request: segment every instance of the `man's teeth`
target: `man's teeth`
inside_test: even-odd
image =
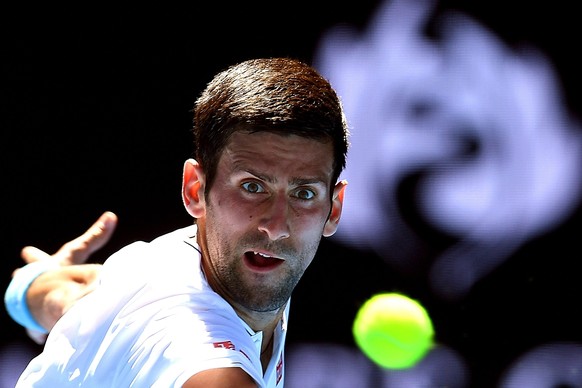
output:
[[[258,252],[254,252],[255,255],[257,255],[267,258],[271,258],[271,256]]]

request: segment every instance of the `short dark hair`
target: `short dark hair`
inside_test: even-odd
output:
[[[325,142],[332,141],[334,153],[332,185],[336,182],[345,166],[348,147],[348,129],[340,99],[328,81],[321,76],[314,68],[298,60],[287,58],[265,58],[248,60],[232,66],[217,74],[209,83],[196,102],[194,110],[194,125],[193,130],[195,139],[194,156],[201,165],[206,175],[208,190],[213,184],[219,159],[232,133],[239,131],[247,131],[251,132],[264,131],[301,136]]]

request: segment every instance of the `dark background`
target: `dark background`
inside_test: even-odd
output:
[[[93,258],[98,262],[130,241],[145,240],[191,222],[181,204],[180,189],[182,162],[191,155],[191,107],[199,92],[218,70],[247,58],[269,56],[291,56],[310,62],[322,33],[341,23],[363,28],[380,2],[364,0],[353,3],[297,0],[285,3],[264,2],[210,3],[175,6],[106,6],[99,3],[68,6],[44,5],[1,6],[0,13],[0,106],[2,193],[2,270],[0,289],[6,289],[12,270],[21,265],[19,250],[27,244],[52,252],[87,228],[105,209],[117,212],[120,222],[113,241]],[[523,247],[517,254],[478,284],[467,299],[453,304],[433,300],[427,290],[394,275],[386,265],[367,252],[355,252],[327,241],[297,290],[290,323],[289,346],[301,341],[327,341],[352,345],[350,326],[358,304],[375,291],[399,289],[424,299],[434,319],[438,340],[458,350],[470,365],[475,386],[492,387],[508,364],[526,350],[546,342],[565,341],[582,342],[582,322],[578,310],[582,287],[579,277],[581,210],[563,224]],[[555,66],[564,88],[566,105],[576,117],[582,112],[579,42],[581,27],[574,4],[557,3],[493,1],[442,1],[435,13],[456,8],[480,21],[510,45],[532,44],[544,52]],[[2,312],[0,345],[21,341],[34,348],[24,331]],[[368,255],[365,266],[353,260]]]

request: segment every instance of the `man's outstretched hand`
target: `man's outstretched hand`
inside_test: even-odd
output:
[[[33,281],[28,289],[26,296],[28,307],[32,315],[39,324],[50,331],[55,324],[74,303],[94,289],[101,268],[101,264],[85,264],[89,257],[96,251],[103,247],[110,239],[117,225],[117,216],[111,212],[105,212],[99,218],[87,231],[78,237],[66,243],[55,253],[51,255],[33,246],[24,247],[21,252],[21,257],[27,264],[41,260],[55,260],[60,264],[58,268],[44,272]],[[38,343],[44,342],[46,336],[27,330],[30,337]]]

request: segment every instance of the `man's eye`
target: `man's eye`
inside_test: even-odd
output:
[[[260,193],[265,191],[264,189],[261,185],[256,182],[246,182],[242,184],[243,189],[250,193]]]
[[[296,191],[295,196],[300,199],[305,200],[309,200],[314,198],[315,196],[315,192],[311,190],[307,189],[301,189]]]

